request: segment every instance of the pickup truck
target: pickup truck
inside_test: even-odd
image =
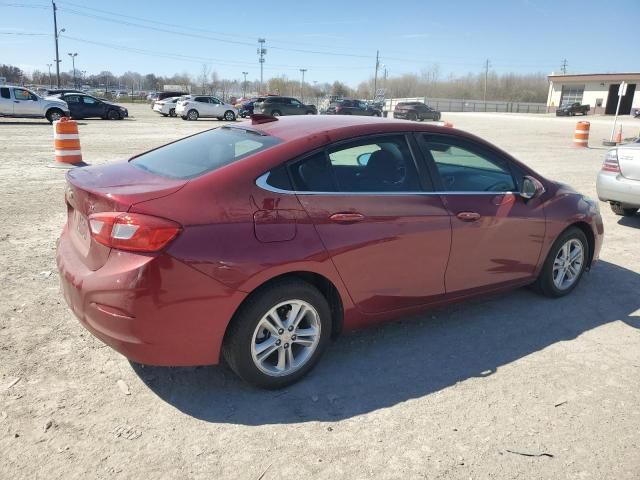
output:
[[[574,116],[577,114],[586,115],[590,109],[590,105],[583,105],[577,102],[571,104],[563,106],[556,110],[556,116]]]
[[[0,116],[26,118],[45,118],[51,123],[65,116],[70,117],[70,112],[67,103],[58,98],[48,97],[42,98],[32,91],[23,87],[13,86],[0,86]]]

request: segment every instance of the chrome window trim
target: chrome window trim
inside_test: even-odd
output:
[[[495,192],[477,191],[434,191],[430,192],[420,191],[394,192],[346,192],[298,191],[285,190],[270,186],[267,182],[270,172],[266,172],[255,180],[256,186],[264,190],[274,193],[296,195],[334,195],[348,196],[355,195],[390,195],[394,196],[399,195],[483,195],[490,195],[494,196],[511,194],[516,195],[520,192],[508,191]]]

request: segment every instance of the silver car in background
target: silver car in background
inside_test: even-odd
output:
[[[609,202],[613,212],[618,215],[635,215],[640,207],[640,142],[624,144],[608,150],[605,161],[597,179],[597,191],[599,200]]]

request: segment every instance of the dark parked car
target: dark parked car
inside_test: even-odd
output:
[[[256,102],[262,102],[267,97],[257,97],[247,100],[249,101],[242,102],[238,110],[238,115],[243,118],[251,116],[254,112],[254,106]]]
[[[128,116],[128,110],[122,106],[86,94],[70,93],[66,93],[58,96],[68,104],[71,115],[73,119],[90,118],[99,118],[113,120],[119,120]]]
[[[76,93],[85,94],[85,92],[79,90],[73,89],[47,89],[46,91],[46,95],[49,96],[56,96],[67,93]]]
[[[563,106],[556,110],[556,116],[575,116],[576,114],[587,115],[588,111],[590,111],[590,105],[583,105],[577,102],[571,104]]]
[[[315,105],[306,105],[295,98],[280,96],[267,96],[260,102],[255,102],[253,106],[255,112],[253,113],[270,115],[276,117],[283,115],[314,115],[318,113]]]
[[[360,100],[344,99],[330,104],[325,114],[351,115],[372,116],[380,117],[383,113],[380,109],[370,105],[366,102]]]
[[[68,172],[65,196],[68,218],[56,250],[63,296],[86,329],[133,361],[153,365],[198,365],[225,362],[246,382],[274,389],[293,383],[313,368],[333,337],[343,331],[372,325],[386,319],[404,317],[434,306],[529,285],[550,298],[568,295],[599,256],[604,230],[597,203],[564,185],[545,178],[507,153],[477,137],[452,128],[353,116],[312,116],[293,119],[254,116],[252,121],[212,129],[139,155],[128,161],[75,169]]]
[[[441,113],[438,111],[421,102],[401,102],[396,105],[392,116],[397,119],[403,119],[415,121],[432,120],[439,121],[441,117]]]

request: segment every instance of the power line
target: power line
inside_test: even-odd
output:
[[[565,58],[562,62],[561,66],[561,70],[563,74],[566,74],[567,70],[568,62]]]

